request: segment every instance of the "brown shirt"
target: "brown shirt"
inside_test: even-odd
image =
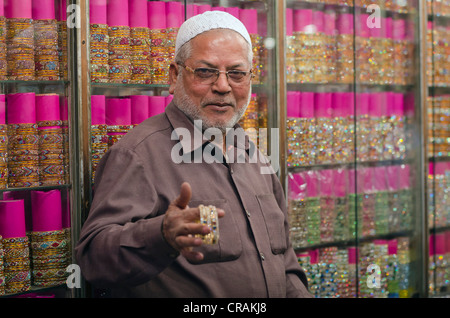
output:
[[[284,194],[276,174],[261,173],[261,168],[268,167],[259,160],[252,160],[258,153],[252,143],[235,138],[226,161],[222,160],[221,151],[214,151],[211,143],[204,138],[198,139],[203,133],[172,103],[167,106],[165,113],[150,118],[133,129],[105,154],[96,170],[95,193],[89,215],[83,227],[76,251],[77,259],[85,278],[95,286],[111,288],[113,296],[134,297],[311,297],[305,287],[306,279],[289,241],[287,217]],[[189,182],[192,189],[191,207],[210,204],[223,209],[226,213],[219,223],[220,235],[219,244],[198,247],[206,255],[201,264],[191,264],[168,244],[162,236],[161,227],[164,214],[169,205],[178,195],[183,181]],[[246,163],[238,159],[246,157]]]

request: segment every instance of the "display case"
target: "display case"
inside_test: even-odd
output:
[[[427,13],[428,11],[426,46],[428,54],[426,58],[428,93],[426,104],[426,109],[428,121],[428,140],[427,155],[429,164],[428,179],[428,196],[429,254],[429,292],[431,297],[448,297],[450,293],[450,168],[450,75],[450,49],[449,45],[450,39],[448,32],[450,28],[450,3],[446,1],[427,1]]]
[[[72,291],[66,287],[67,266],[72,264],[72,184],[71,167],[73,163],[70,144],[72,124],[70,96],[73,84],[69,76],[69,65],[71,61],[68,43],[66,0],[52,0],[35,1],[27,0],[1,0],[0,5],[0,192],[0,297],[72,297]]]
[[[423,257],[427,253],[424,186],[426,158],[422,117],[424,94],[421,61],[422,51],[421,38],[424,4],[418,1],[298,1],[286,1],[286,73],[287,87],[286,110],[286,179],[292,242],[300,263],[306,270],[312,294],[316,297],[425,297],[427,293],[427,265]]]
[[[164,111],[171,98],[168,92],[168,70],[174,54],[175,40],[178,28],[185,19],[208,10],[218,10],[227,11],[243,21],[250,33],[253,44],[253,66],[254,74],[251,101],[246,113],[240,123],[251,135],[254,141],[266,150],[268,137],[266,132],[269,121],[277,120],[268,113],[276,114],[276,95],[274,90],[276,79],[274,45],[273,14],[273,7],[261,1],[111,1],[90,1],[90,66],[92,149],[92,176],[95,176],[95,167],[102,155],[127,131],[147,118]]]
[[[168,67],[173,56],[176,32],[184,20],[206,10],[225,10],[242,20],[251,35],[254,50],[252,96],[248,109],[240,123],[271,161],[285,188],[289,212],[291,241],[308,278],[310,291],[316,297],[439,297],[448,295],[449,268],[450,172],[448,79],[448,3],[444,1],[262,0],[179,0],[167,1],[127,0],[4,0],[0,4],[0,103],[0,230],[4,237],[0,249],[0,295],[7,297],[79,297],[102,296],[102,291],[92,290],[83,282],[80,288],[70,289],[65,283],[67,265],[73,263],[73,245],[89,212],[96,167],[104,153],[127,132],[147,118],[162,112],[171,99],[168,89]]]
[[[168,91],[169,86],[168,77],[169,65],[174,60],[175,41],[178,29],[183,21],[190,17],[208,10],[219,10],[228,12],[242,21],[246,26],[251,36],[253,47],[253,72],[251,100],[240,124],[265,154],[270,154],[271,127],[278,127],[277,63],[275,11],[276,6],[270,1],[244,1],[240,0],[212,1],[180,0],[166,1],[126,0],[92,0],[83,2],[86,21],[81,23],[81,37],[86,39],[86,46],[81,46],[82,63],[80,67],[81,81],[79,87],[87,89],[78,92],[82,119],[79,128],[83,136],[82,152],[83,170],[80,174],[84,186],[80,195],[82,203],[81,210],[81,221],[87,216],[93,195],[92,188],[98,163],[107,150],[131,129],[146,119],[162,112],[172,99]],[[279,163],[278,140],[273,143],[273,155],[275,164]],[[102,291],[95,290],[86,295],[103,296]]]

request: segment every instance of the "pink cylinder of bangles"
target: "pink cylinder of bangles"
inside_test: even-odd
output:
[[[107,18],[109,41],[109,45],[108,49],[109,53],[109,58],[108,62],[109,66],[109,82],[114,83],[129,83],[131,79],[130,41],[130,27],[128,11],[129,9],[128,0],[109,0],[107,3]]]
[[[26,234],[25,219],[24,204],[24,200],[0,200],[0,237],[2,237],[2,241],[4,257],[4,261],[5,293],[7,294],[28,291],[31,285],[29,240]]]
[[[102,83],[107,83],[109,80],[109,66],[108,62],[109,50],[109,41],[107,17],[107,0],[89,0],[90,10],[90,64],[91,82]]]
[[[41,0],[32,2],[32,12],[35,35],[34,39],[35,45],[35,72],[36,80],[59,80],[60,73],[59,69],[58,30],[58,26],[55,14],[55,0]]]
[[[121,139],[131,128],[131,103],[129,98],[108,98],[106,101],[105,114],[106,112],[106,119],[108,138],[108,146],[111,147]]]
[[[130,95],[131,107],[131,125],[136,126],[138,125],[149,117],[149,100],[148,96],[144,95],[132,95],[131,97]]]
[[[0,235],[4,238],[2,239],[8,238],[25,237],[26,235],[25,211],[24,206],[24,200],[0,200]]]
[[[32,191],[31,194],[32,222],[32,231],[37,232],[58,231],[62,229],[62,221],[61,194],[59,188],[54,190],[46,191]]]
[[[151,57],[150,64],[151,84],[166,84],[168,81],[168,65],[170,64],[169,53],[167,48],[168,44],[168,34],[166,29],[167,23],[165,9],[166,4],[162,1],[151,1],[147,3],[148,9],[148,20],[150,32],[150,41]]]
[[[40,95],[36,95],[36,118],[38,126],[39,142],[39,184],[43,186],[64,184],[64,140],[61,127],[62,125],[60,110],[59,95],[55,94],[44,94]]]
[[[8,138],[7,134],[6,115],[6,102],[5,98],[6,98],[4,94],[0,94],[0,189],[5,189],[7,186],[8,171],[7,162],[7,154]]]
[[[3,192],[3,199],[6,200],[24,200],[25,220],[25,227],[26,233],[28,233],[32,231],[32,223],[31,208],[30,191],[7,191]]]
[[[32,269],[32,279],[33,285],[44,287],[59,285],[65,281],[67,274],[65,270],[68,263],[67,252],[69,248],[65,231],[62,227],[62,212],[61,193],[59,189],[47,191],[31,191],[31,198],[32,216],[33,230],[30,235],[31,239]]]
[[[150,30],[148,26],[147,0],[129,0],[130,41],[131,55],[131,83],[140,84],[149,84],[151,81],[150,66]]]
[[[95,179],[95,172],[98,164],[101,159],[108,149],[108,138],[106,120],[105,116],[106,98],[104,95],[91,95],[91,145],[92,155],[91,159],[92,177],[92,181],[96,180]]]
[[[34,28],[32,20],[32,0],[24,0],[22,1],[8,1],[5,5],[6,22],[7,68],[7,75],[9,80],[35,80],[34,45]]]
[[[39,185],[39,175],[38,170],[39,166],[38,153],[38,140],[39,140],[36,120],[35,97],[35,93],[17,93],[7,95],[7,117],[8,139],[8,187],[30,187]]]
[[[149,117],[157,115],[164,112],[166,105],[166,97],[162,96],[149,96],[148,99],[148,111]]]

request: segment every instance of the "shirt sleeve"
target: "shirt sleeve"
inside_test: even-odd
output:
[[[83,275],[86,280],[99,287],[135,286],[146,282],[158,274],[173,262],[178,254],[165,240],[162,234],[161,227],[165,211],[160,211],[158,196],[148,174],[145,170],[141,158],[132,150],[114,146],[102,159],[96,171],[95,190],[94,196],[90,211],[81,231],[80,238],[76,248],[76,256]]]
[[[278,179],[275,174],[272,174],[273,182],[274,195],[281,209],[285,215],[285,227],[286,239],[288,248],[286,249],[284,257],[285,261],[286,283],[286,297],[290,298],[303,297],[309,298],[313,296],[307,291],[308,284],[305,272],[303,270],[300,266],[290,241],[289,234],[289,228],[286,203],[284,192]]]

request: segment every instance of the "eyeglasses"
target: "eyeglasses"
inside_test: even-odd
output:
[[[217,69],[211,68],[199,68],[193,69],[190,67],[180,63],[176,63],[195,75],[194,78],[199,82],[203,84],[211,84],[215,83],[218,79],[221,73],[225,73],[227,77],[229,84],[242,84],[247,83],[253,77],[252,70],[248,71],[231,70],[229,71],[221,71]]]

